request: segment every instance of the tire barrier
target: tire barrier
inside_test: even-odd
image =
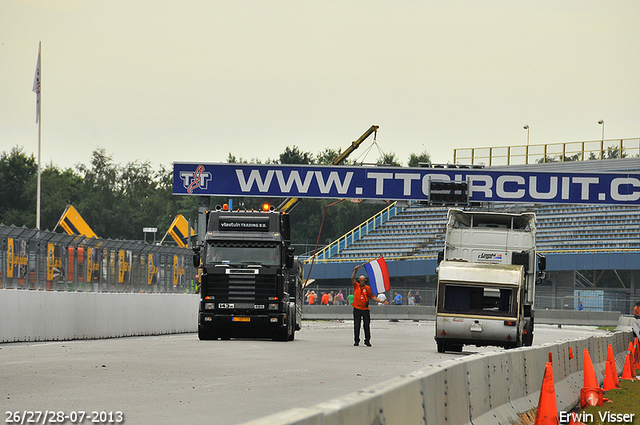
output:
[[[542,388],[543,377],[550,367],[553,372],[556,402],[558,411],[569,411],[580,402],[585,363],[584,355],[572,355],[588,350],[598,384],[603,382],[609,344],[619,369],[624,364],[628,343],[633,341],[633,334],[630,329],[607,335],[492,353],[481,354],[447,361],[323,403],[307,408],[296,408],[247,422],[243,425],[323,425],[356,424],[397,425],[414,424],[439,425],[490,425],[518,423],[520,415],[537,408]]]

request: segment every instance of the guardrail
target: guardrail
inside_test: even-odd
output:
[[[535,322],[539,324],[601,326],[614,326],[619,323],[620,313],[616,311],[590,311],[556,310],[538,309],[535,313]],[[370,306],[372,320],[435,320],[435,307],[424,305],[417,306],[397,305],[381,306]],[[346,305],[304,305],[302,309],[303,320],[353,320],[353,307]]]

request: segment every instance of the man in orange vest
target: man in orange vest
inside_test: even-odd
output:
[[[637,302],[634,308],[633,313],[635,319],[640,319],[640,301],[638,302]]]
[[[358,265],[353,270],[351,278],[354,291],[353,307],[354,327],[354,346],[358,346],[360,341],[360,333],[361,321],[363,322],[365,338],[364,343],[366,346],[371,347],[370,319],[369,300],[373,300],[379,303],[389,304],[386,300],[382,300],[374,296],[373,295],[370,286],[366,285],[364,276],[362,274],[357,281],[355,277],[357,270],[362,266]]]

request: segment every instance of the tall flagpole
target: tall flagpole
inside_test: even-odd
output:
[[[36,223],[36,229],[40,230],[41,194],[41,121],[42,123],[41,116],[41,42],[39,42],[38,56],[34,80],[33,90],[36,94],[36,121],[38,124],[38,162],[37,185],[37,200]]]

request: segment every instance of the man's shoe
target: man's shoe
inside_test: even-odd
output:
[[[365,344],[367,347],[371,347],[372,346],[370,342],[365,342]]]
[[[359,346],[359,343],[358,342],[354,342],[354,346]]]

